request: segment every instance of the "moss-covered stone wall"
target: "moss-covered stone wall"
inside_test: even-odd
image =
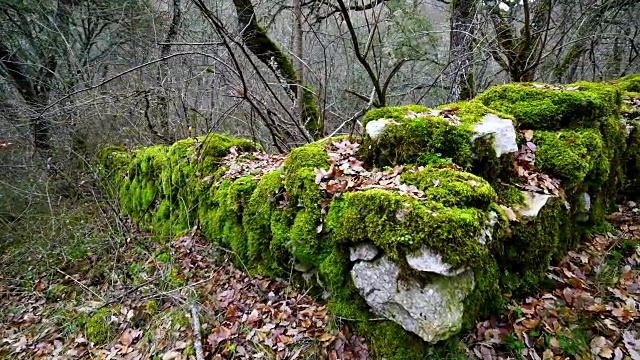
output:
[[[105,187],[119,202],[121,210],[143,229],[174,237],[197,227],[210,240],[233,251],[236,261],[250,272],[276,277],[294,273],[312,282],[325,296],[334,315],[353,320],[354,328],[369,338],[372,356],[389,359],[415,359],[425,352],[428,340],[438,341],[473,324],[476,319],[502,309],[504,293],[525,294],[541,286],[548,266],[578,244],[594,226],[602,224],[608,208],[620,197],[640,195],[640,143],[634,101],[640,99],[634,86],[636,78],[631,77],[609,84],[578,83],[570,85],[514,84],[493,87],[471,101],[430,109],[417,105],[372,110],[364,116],[365,136],[360,140],[331,139],[294,149],[283,162],[256,162],[256,158],[269,157],[253,142],[216,134],[182,140],[170,146],[154,146],[130,150],[108,146],[101,152],[102,176],[112,180],[113,187]],[[453,320],[436,330],[419,313],[412,324],[397,318],[398,312],[376,308],[370,294],[354,281],[356,268],[375,267],[379,269],[392,264],[401,291],[388,295],[421,294],[426,307],[430,305],[426,290],[433,292],[432,298],[447,299]],[[464,278],[469,291],[447,288],[446,282],[459,283]],[[325,177],[340,178],[343,185],[320,186]],[[394,321],[370,321],[382,315]],[[369,249],[369,255],[358,255],[359,249]],[[353,146],[355,153],[345,152],[344,146]],[[411,303],[400,314],[411,313]]]

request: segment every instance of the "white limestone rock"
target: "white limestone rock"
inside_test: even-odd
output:
[[[461,330],[464,310],[463,301],[473,290],[475,286],[475,279],[472,271],[467,271],[457,276],[449,277],[436,277],[432,283],[422,286],[416,281],[398,283],[397,278],[400,271],[399,267],[385,256],[371,262],[357,262],[351,271],[351,275],[355,285],[367,303],[375,313],[399,324],[406,330],[416,334],[426,341],[432,343],[449,338]]]
[[[369,135],[371,139],[375,139],[382,134],[387,126],[391,124],[399,124],[391,119],[387,119],[381,118],[383,119],[374,120],[367,123],[365,127],[365,132]]]
[[[353,261],[363,260],[368,261],[374,259],[378,254],[378,250],[373,244],[367,243],[357,244],[355,247],[350,247],[350,261],[355,262]]]
[[[503,119],[493,114],[487,114],[483,119],[483,120],[473,126],[473,134],[471,140],[474,141],[479,138],[489,135],[493,135],[494,139],[494,148],[497,156],[499,157],[504,154],[517,152],[518,148],[516,140],[516,132],[512,121],[508,119]]]
[[[526,204],[514,207],[514,211],[524,220],[530,220],[534,218],[538,215],[541,210],[553,196],[534,192],[527,191],[523,191],[525,198],[525,203]]]
[[[423,245],[417,253],[405,255],[407,262],[411,268],[419,271],[435,273],[446,276],[455,276],[463,273],[466,269],[462,268],[458,269],[453,269],[451,265],[444,262],[440,254],[434,252],[425,246]]]

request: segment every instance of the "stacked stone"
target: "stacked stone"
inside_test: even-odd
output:
[[[627,193],[634,192],[640,150],[635,119],[623,118],[623,82],[610,85],[585,83],[564,86],[513,84],[491,88],[474,100],[430,109],[418,105],[371,110],[364,118],[365,132],[358,156],[370,168],[403,165],[416,170],[402,173],[400,181],[424,194],[420,199],[385,188],[363,189],[328,198],[317,183],[317,174],[330,168],[327,139],[292,150],[281,169],[265,173],[254,172],[238,178],[227,177],[223,159],[228,152],[255,151],[260,147],[245,140],[216,135],[180,141],[170,147],[154,146],[129,152],[114,147],[103,150],[104,178],[113,179],[123,212],[131,217],[142,227],[163,235],[178,235],[198,225],[209,240],[229,248],[249,271],[270,276],[288,276],[292,268],[321,289],[333,314],[355,320],[354,328],[370,338],[375,358],[412,359],[430,343],[449,338],[481,317],[502,309],[504,293],[525,294],[541,286],[548,266],[578,244],[594,226],[602,225],[608,208]],[[390,321],[368,321],[382,316]]]

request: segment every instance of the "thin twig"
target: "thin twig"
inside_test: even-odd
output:
[[[373,89],[368,100],[367,106],[363,109],[362,109],[351,117],[345,121],[336,129],[328,136],[321,140],[319,141],[321,142],[326,140],[332,137],[338,133],[345,125],[354,121],[355,121],[366,113],[366,111],[370,109],[373,104],[374,100],[375,93],[375,89]]]
[[[38,118],[40,118],[50,109],[54,106],[67,99],[78,94],[96,89],[121,77],[125,75],[148,66],[160,62],[165,61],[174,57],[188,55],[200,55],[204,56],[211,57],[211,55],[203,53],[199,51],[186,51],[172,54],[156,59],[147,62],[130,68],[115,75],[99,83],[70,93],[60,98],[43,108],[38,114]]]
[[[192,321],[192,326],[194,334],[194,346],[196,354],[196,360],[204,360],[200,330],[200,325],[199,318],[195,304],[191,302],[190,306]]]
[[[154,277],[147,281],[127,291],[121,295],[115,298],[109,300],[102,305],[95,310],[97,310],[101,309],[109,305],[120,301],[125,297],[139,290],[143,287],[152,283],[158,279],[158,277]]]
[[[74,278],[56,267],[55,270],[69,278],[75,282],[83,288],[95,296],[100,299],[104,302],[105,300],[104,298]]]

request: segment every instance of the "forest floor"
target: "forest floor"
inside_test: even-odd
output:
[[[273,280],[249,275],[231,263],[232,253],[208,243],[196,233],[176,239],[163,239],[136,231],[134,226],[117,216],[106,203],[96,200],[51,206],[48,215],[29,215],[5,228],[5,235],[0,237],[0,358],[25,359],[89,358],[94,359],[197,359],[202,355],[207,359],[369,359],[366,340],[351,333],[347,321],[331,316],[322,302],[284,279]],[[611,228],[604,234],[595,235],[547,273],[557,286],[525,299],[512,300],[501,316],[478,322],[475,329],[436,346],[424,359],[640,359],[640,208],[629,202],[610,216]]]

